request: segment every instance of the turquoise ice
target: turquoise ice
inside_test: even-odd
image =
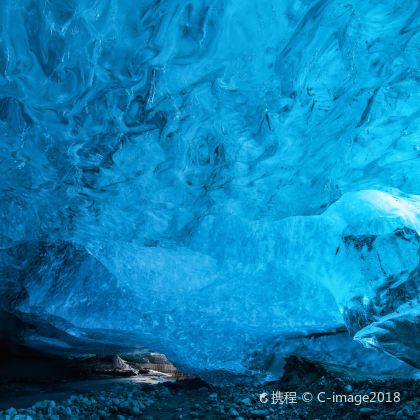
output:
[[[0,157],[1,161],[0,304],[5,309],[39,316],[83,340],[82,329],[120,330],[125,337],[166,353],[173,361],[192,370],[252,371],[251,354],[262,344],[291,333],[303,335],[345,325],[357,342],[419,367],[420,191],[420,9],[414,1],[262,0],[141,1],[91,0],[0,0]]]

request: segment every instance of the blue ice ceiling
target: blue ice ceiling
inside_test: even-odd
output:
[[[115,329],[169,355],[176,362],[194,369],[223,369],[239,372],[247,370],[248,354],[261,343],[286,334],[325,331],[344,324],[356,340],[419,367],[419,338],[420,220],[420,8],[415,1],[285,1],[281,0],[143,1],[89,0],[24,1],[0,0],[0,41],[1,279],[0,303],[8,310],[40,316],[72,335],[72,328]]]

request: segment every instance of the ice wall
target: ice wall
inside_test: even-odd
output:
[[[420,180],[419,99],[420,9],[414,1],[276,1],[272,0],[160,1],[1,1],[0,25],[0,72],[1,246],[2,300],[8,308],[45,316],[55,315],[82,328],[116,329],[141,336],[143,343],[164,352],[177,363],[198,369],[247,370],[249,352],[262,341],[291,332],[323,331],[344,323],[357,340],[418,366],[419,284]]]

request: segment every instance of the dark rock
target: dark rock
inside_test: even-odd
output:
[[[210,394],[209,394],[208,398],[211,402],[212,401],[216,402],[218,400],[218,396],[217,393],[212,393]]]
[[[229,415],[236,417],[240,415],[239,414],[238,412],[235,408],[231,407],[233,408],[230,408],[229,413]]]

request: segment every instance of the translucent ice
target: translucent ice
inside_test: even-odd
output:
[[[118,330],[167,355],[175,362],[194,370],[219,369],[242,372],[252,368],[249,356],[258,345],[288,334],[304,335],[345,324],[356,340],[418,366],[420,203],[419,76],[420,10],[413,1],[264,0],[130,1],[103,0],[3,1],[0,19],[0,157],[1,161],[0,306],[43,317],[61,328],[71,322],[80,337],[80,328]]]

